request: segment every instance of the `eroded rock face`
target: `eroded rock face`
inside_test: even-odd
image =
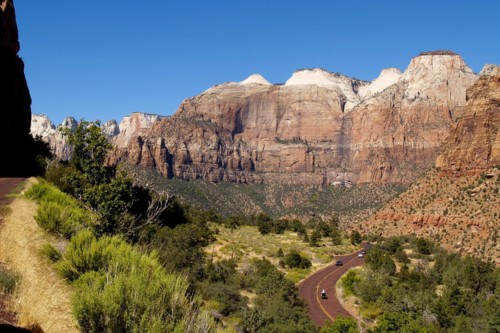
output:
[[[472,87],[467,90],[467,104],[465,113],[459,121],[453,126],[450,136],[443,146],[443,152],[436,161],[436,167],[450,174],[458,176],[466,174],[480,174],[496,165],[500,165],[500,67],[488,65],[481,71],[482,76]]]
[[[222,180],[237,182],[261,182],[259,176],[253,172],[255,168],[253,161],[260,159],[257,152],[252,156],[247,145],[240,140],[235,140],[229,131],[212,122],[176,117],[163,118],[154,123],[152,127],[141,136],[136,136],[126,148],[117,148],[110,158],[112,163],[121,162],[153,168],[168,178],[193,179],[202,179],[214,182]]]
[[[199,95],[184,101],[174,116],[180,122],[175,124],[180,132],[193,130],[196,122],[220,127],[219,133],[228,132],[226,139],[239,144],[239,156],[245,155],[260,181],[276,180],[288,183],[325,184],[379,183],[409,183],[432,166],[442,143],[449,133],[449,128],[455,118],[463,113],[466,100],[465,91],[477,78],[460,56],[450,52],[428,52],[414,58],[403,74],[396,69],[385,69],[377,79],[369,83],[319,69],[297,71],[284,85],[270,85],[262,76],[254,75],[240,83],[226,83],[211,88]],[[205,145],[192,146],[194,142],[178,136],[179,143],[160,132],[144,132],[142,137],[147,138],[149,150],[157,150],[156,143],[165,142],[170,152],[183,145],[186,152],[204,155]],[[220,170],[206,168],[214,174],[210,178],[217,181],[228,178],[222,175],[229,165],[219,164]],[[149,157],[134,159],[132,163],[147,166],[154,165]],[[219,151],[219,158],[224,159],[231,154],[231,150]],[[172,120],[164,123],[165,128],[169,126]],[[189,129],[179,128],[187,125]]]
[[[72,149],[68,143],[67,137],[63,135],[62,128],[67,128],[73,130],[77,127],[78,123],[73,117],[66,117],[63,121],[57,128],[47,116],[42,114],[33,114],[31,120],[31,135],[34,137],[38,136],[42,138],[42,140],[48,143],[52,153],[60,159],[65,161],[70,159],[72,153]]]
[[[408,67],[396,83],[362,102],[344,118],[344,127],[349,139],[346,142],[346,167],[358,176],[356,181],[361,183],[372,182],[376,183],[405,182],[413,180],[432,166],[440,150],[440,145],[449,136],[449,128],[453,121],[463,113],[466,100],[465,91],[476,81],[477,77],[458,54],[435,54],[431,52],[423,54],[413,59]]]
[[[0,0],[0,128],[0,155],[4,162],[0,164],[0,176],[27,176],[34,157],[31,150],[30,126],[31,110],[31,99],[24,73],[24,63],[17,55],[20,50],[14,5],[12,0]]]
[[[161,116],[136,112],[123,118],[119,126],[115,120],[108,121],[101,125],[104,135],[118,148],[127,147],[137,136],[142,135],[144,131],[150,128],[156,122],[163,118]],[[71,148],[68,144],[67,138],[63,135],[61,129],[66,128],[72,130],[76,129],[78,123],[74,117],[66,117],[63,121],[57,128],[55,126],[46,115],[42,115],[34,114],[31,119],[31,132],[32,136],[40,136],[44,141],[48,143],[53,153],[61,160],[70,160],[72,152]]]
[[[143,134],[144,131],[152,127],[152,125],[163,117],[158,115],[142,113],[138,112],[134,112],[129,116],[124,117],[120,123],[118,130],[115,129],[115,133],[116,133],[112,139],[114,145],[119,148],[127,147],[130,143],[136,137]]]

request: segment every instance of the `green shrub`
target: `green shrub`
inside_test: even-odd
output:
[[[355,270],[349,270],[341,279],[341,284],[344,290],[344,294],[347,296],[354,295],[355,291],[355,287],[358,282],[362,280],[361,279]]]
[[[76,291],[72,301],[74,313],[82,331],[93,332],[199,332],[204,327],[214,327],[214,321],[199,311],[200,299],[189,300],[186,296],[189,284],[184,276],[167,274],[158,261],[156,254],[142,254],[118,237],[103,237],[96,239],[90,231],[82,231],[75,235],[68,246],[63,258],[56,266],[63,276],[74,283]]]
[[[41,251],[42,255],[46,257],[53,262],[56,262],[60,260],[62,256],[61,252],[55,248],[52,244],[48,243],[46,243],[41,249]]]
[[[359,332],[357,323],[354,318],[348,317],[338,316],[333,323],[327,321],[323,327],[321,328],[320,333],[355,333]]]
[[[38,183],[33,185],[26,193],[27,197],[39,203],[39,207],[35,219],[40,226],[49,232],[60,235],[66,238],[70,238],[89,218],[89,213],[84,209],[80,205],[76,200],[58,190],[44,181]]]
[[[285,258],[285,263],[291,268],[299,268],[303,269],[310,268],[312,265],[311,261],[305,257],[301,256],[297,251],[291,249],[290,253],[287,254]]]
[[[37,214],[35,217],[36,222],[44,229],[52,233],[58,234],[66,238],[70,238],[72,234],[74,234],[78,227],[83,224],[85,217],[79,209],[75,209],[69,205],[63,205],[56,202],[42,202],[37,210]]]
[[[15,288],[19,281],[20,277],[18,274],[4,268],[0,267],[0,291],[6,293],[12,293],[15,289]]]

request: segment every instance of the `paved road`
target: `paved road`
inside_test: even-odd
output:
[[[335,295],[335,284],[348,269],[353,267],[363,265],[364,259],[357,256],[360,252],[367,249],[370,245],[364,245],[364,249],[352,254],[343,256],[337,256],[332,265],[326,267],[310,276],[299,284],[299,295],[307,302],[309,310],[309,316],[320,328],[327,321],[332,321],[339,316],[352,316],[343,307]],[[328,299],[321,299],[320,293],[324,288]],[[334,266],[337,259],[344,261],[342,266]]]
[[[8,199],[4,196],[7,194],[11,192],[15,187],[17,185],[26,179],[24,178],[0,178],[0,205],[8,202]]]

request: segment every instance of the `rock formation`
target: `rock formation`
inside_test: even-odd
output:
[[[500,67],[488,65],[481,73],[481,77],[467,91],[467,102],[463,116],[453,124],[450,136],[444,142],[442,152],[436,161],[436,169],[429,172],[408,189],[367,220],[355,227],[363,232],[376,233],[386,236],[406,234],[414,234],[431,238],[448,248],[467,254],[483,257],[490,257],[500,264],[500,245],[497,241],[498,233],[498,218],[500,211]]]
[[[2,163],[0,163],[0,176],[24,176],[30,174],[31,166],[34,160],[32,140],[30,136],[31,99],[24,73],[24,64],[17,54],[20,50],[14,5],[12,0],[0,0],[0,127],[0,156],[2,156]]]
[[[409,183],[431,167],[439,151],[440,145],[447,136],[452,122],[463,113],[466,100],[465,91],[478,77],[466,65],[460,56],[450,52],[425,52],[414,58],[403,74],[396,69],[383,70],[379,77],[370,83],[320,69],[299,70],[283,85],[272,85],[260,75],[253,75],[240,83],[230,82],[215,86],[196,96],[185,100],[172,118],[160,120],[161,124],[143,132],[140,138],[122,141],[112,160],[155,168],[165,175],[182,178],[188,177],[209,179],[215,181],[230,179],[265,182],[273,180],[289,183],[318,184],[385,183]],[[172,155],[169,162],[154,157],[163,149]],[[211,137],[209,142],[196,142],[202,128]],[[186,135],[175,135],[175,130]],[[141,154],[129,154],[140,150]]]
[[[79,125],[74,117],[66,117],[63,121],[57,128],[46,115],[40,114],[34,114],[31,119],[31,133],[33,137],[39,136],[44,141],[48,143],[53,154],[62,160],[66,160],[70,159],[72,152],[71,148],[68,144],[67,139],[62,133],[61,129],[66,128],[73,130]],[[143,135],[143,132],[151,127],[154,123],[165,117],[155,115],[136,112],[123,118],[119,126],[115,120],[108,121],[101,125],[104,135],[118,148],[126,147],[138,136]]]
[[[60,159],[65,161],[70,159],[72,152],[71,146],[69,146],[67,138],[63,134],[61,129],[66,128],[72,130],[76,128],[78,123],[74,117],[66,117],[61,124],[57,128],[47,116],[42,114],[33,114],[31,121],[31,134],[35,137],[39,137],[44,141],[48,143],[52,153]]]
[[[473,174],[480,174],[496,165],[500,165],[500,67],[488,65],[481,72],[481,77],[472,87],[467,90],[467,101],[466,111],[462,117],[452,128],[450,137],[446,141],[443,148],[443,152],[436,161],[436,167],[446,172],[454,175]]]

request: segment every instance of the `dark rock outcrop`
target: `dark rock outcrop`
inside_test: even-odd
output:
[[[24,73],[24,64],[18,54],[20,48],[13,0],[0,0],[0,155],[2,159],[0,166],[0,176],[22,176],[30,174],[34,160],[33,141],[30,135],[31,113],[31,99]]]

